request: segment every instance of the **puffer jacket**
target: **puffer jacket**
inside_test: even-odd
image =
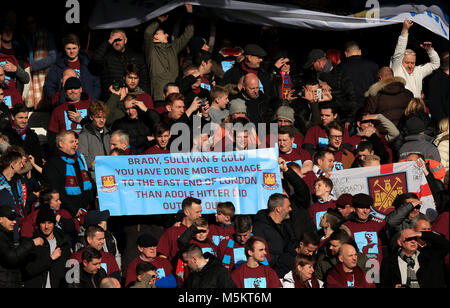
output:
[[[127,64],[134,64],[139,68],[140,74],[139,87],[141,87],[144,91],[149,92],[150,88],[149,86],[150,82],[148,75],[148,71],[143,57],[140,53],[134,52],[127,47],[123,53],[118,52],[112,48],[108,41],[104,41],[96,50],[89,63],[89,69],[91,73],[101,78],[102,91],[102,95],[101,99],[105,102],[110,95],[109,88],[112,85],[113,81],[123,80],[123,78]]]
[[[371,114],[382,114],[396,125],[400,122],[405,110],[413,96],[412,92],[405,88],[406,81],[401,77],[396,77],[394,78],[380,81],[372,85],[365,94],[366,100],[365,111]]]
[[[0,226],[0,288],[19,288],[23,287],[22,277],[20,268],[28,255],[32,252],[35,246],[32,240],[28,239],[23,239],[22,244],[16,248],[14,247],[13,238],[13,232],[7,230],[2,226]]]

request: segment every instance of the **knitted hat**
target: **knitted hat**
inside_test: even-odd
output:
[[[237,99],[233,99],[230,103],[230,115],[237,113],[247,113],[247,108],[244,100],[239,98],[235,98]]]
[[[75,77],[71,77],[67,79],[64,84],[64,90],[66,91],[72,89],[78,89],[82,87],[81,81],[77,78]]]
[[[277,119],[286,119],[293,123],[295,122],[294,113],[294,111],[291,107],[287,106],[280,106],[277,111],[276,113]]]
[[[406,120],[405,125],[408,135],[411,135],[418,134],[425,131],[426,129],[426,124],[423,119],[417,116],[413,115]]]
[[[85,219],[84,224],[86,226],[94,225],[98,225],[101,221],[106,221],[109,219],[110,215],[110,214],[109,210],[100,211],[96,210],[92,210],[87,212],[84,219]]]
[[[14,221],[12,220],[16,220],[17,216],[16,210],[13,208],[7,205],[1,205],[0,208],[0,217],[5,217],[9,220]]]
[[[340,208],[346,208],[344,207],[348,204],[352,206],[353,206],[353,198],[351,194],[343,194],[337,199],[336,204],[336,206]]]
[[[152,236],[149,234],[143,234],[138,238],[137,243],[137,245],[143,248],[150,247],[155,247],[158,245],[158,241]]]
[[[56,217],[53,210],[48,205],[44,205],[39,211],[37,216],[36,219],[36,224],[38,225],[45,222],[50,222],[55,224],[56,222]]]
[[[318,49],[312,49],[308,55],[307,60],[303,67],[304,69],[308,69],[309,68],[318,60],[326,57],[326,53],[322,50]]]
[[[370,208],[374,203],[373,199],[369,195],[361,193],[353,196],[352,200],[353,202],[353,207],[356,208]]]
[[[189,45],[190,53],[193,54],[194,54],[202,49],[202,47],[206,44],[206,40],[204,38],[196,36],[197,37],[194,37],[190,40]]]

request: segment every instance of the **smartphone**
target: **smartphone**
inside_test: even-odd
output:
[[[316,93],[318,97],[318,99],[320,102],[323,98],[322,93],[323,95],[322,89],[320,88],[316,90]]]
[[[73,104],[69,104],[68,109],[68,111],[75,112],[77,111],[75,105]]]

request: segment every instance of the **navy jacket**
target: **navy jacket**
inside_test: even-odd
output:
[[[60,54],[55,63],[51,66],[46,78],[44,85],[44,94],[50,101],[56,92],[60,92],[60,96],[57,105],[59,105],[65,102],[65,92],[62,88],[61,80],[63,71],[69,67],[67,56],[64,54]],[[100,99],[102,89],[101,86],[100,78],[91,74],[88,68],[90,57],[86,52],[80,51],[79,55],[80,67],[80,76],[83,92],[89,93],[93,101]]]

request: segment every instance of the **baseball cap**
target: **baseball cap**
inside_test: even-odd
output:
[[[0,205],[0,217],[5,217],[11,221],[16,220],[17,216],[17,213],[15,209],[10,207],[6,205],[2,205],[1,207]]]
[[[65,82],[64,86],[64,90],[77,89],[81,88],[82,86],[81,82],[78,78],[74,77],[69,77]]]

